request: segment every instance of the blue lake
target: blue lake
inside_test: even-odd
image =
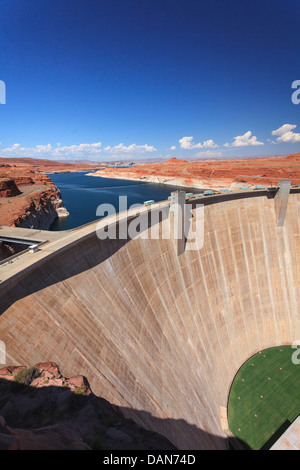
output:
[[[55,231],[71,229],[99,219],[96,213],[98,206],[105,203],[112,204],[115,208],[116,212],[119,212],[119,196],[127,196],[127,208],[134,204],[142,204],[148,200],[153,200],[156,202],[166,200],[172,191],[181,190],[188,192],[195,192],[200,193],[199,189],[188,188],[152,183],[144,183],[132,181],[106,178],[91,176],[87,176],[85,172],[77,172],[75,173],[70,173],[50,174],[48,175],[61,192],[63,201],[66,208],[70,214],[67,218],[60,218],[55,220],[50,229]]]

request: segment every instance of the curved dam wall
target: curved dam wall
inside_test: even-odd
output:
[[[251,356],[264,348],[291,343],[300,337],[299,306],[300,273],[299,268],[300,249],[299,232],[300,194],[290,194],[284,227],[277,226],[273,199],[264,195],[212,203],[204,202],[204,244],[199,250],[187,250],[177,257],[172,239],[99,240],[94,229],[87,235],[78,237],[71,242],[52,242],[44,247],[41,260],[32,262],[38,254],[25,254],[16,277],[2,288],[0,324],[0,337],[6,344],[7,363],[31,365],[40,361],[56,361],[65,376],[86,375],[95,393],[121,408],[124,414],[145,427],[163,434],[180,449],[227,449],[227,442],[221,418],[226,407],[231,384],[238,369]],[[28,260],[29,268],[24,269],[24,260]],[[160,223],[163,232],[165,221]]]

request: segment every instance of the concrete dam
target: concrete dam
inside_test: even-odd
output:
[[[204,239],[199,249],[184,249],[179,254],[173,239],[162,237],[169,220],[162,220],[157,223],[159,238],[98,239],[95,226],[105,227],[109,222],[104,219],[77,229],[64,232],[45,243],[42,232],[39,248],[34,254],[28,251],[0,266],[0,338],[6,349],[6,363],[10,365],[30,365],[43,361],[55,361],[65,376],[84,375],[89,379],[93,392],[119,407],[123,414],[144,427],[162,434],[180,449],[228,449],[227,406],[231,385],[238,370],[247,359],[261,350],[278,345],[288,345],[300,338],[299,298],[300,288],[300,191],[292,188],[287,194],[283,189],[283,199],[268,190],[210,196],[188,201],[192,206],[191,227],[201,210],[204,226]],[[134,221],[135,215],[119,214],[117,223]],[[154,205],[158,209],[164,205],[169,208],[169,202]]]

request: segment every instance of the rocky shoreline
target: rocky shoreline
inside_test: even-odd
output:
[[[89,171],[97,169],[101,165],[84,163],[74,163],[58,162],[44,159],[22,158],[0,158],[0,226],[13,226],[48,230],[53,222],[58,217],[67,217],[69,214],[63,203],[60,192],[54,184],[46,174],[66,172]]]
[[[18,165],[15,161],[11,164],[7,163],[1,163],[0,159],[0,226],[6,226],[27,228],[45,230],[49,230],[52,223],[59,217],[67,217],[69,213],[62,200],[61,194],[59,190],[47,175],[37,170],[33,170],[31,166]],[[0,243],[0,260],[3,260],[21,251],[24,247],[14,244]]]
[[[70,214],[64,206],[59,190],[55,187],[48,190],[42,191],[38,197],[33,198],[29,205],[25,209],[25,211],[14,219],[13,225],[17,227],[48,230],[56,218],[61,217],[66,217]]]
[[[7,171],[4,177],[0,167],[0,225],[5,226],[12,226],[48,230],[53,222],[58,217],[65,217],[69,215],[68,211],[64,206],[59,189],[54,184],[48,176],[30,171],[29,173],[24,171],[21,176],[11,168],[11,172]]]
[[[187,182],[184,178],[171,176],[170,177],[160,176],[150,176],[146,175],[142,176],[134,174],[134,172],[131,174],[130,172],[118,173],[118,169],[110,169],[100,170],[97,172],[91,173],[87,173],[88,176],[92,176],[99,177],[115,179],[122,179],[132,181],[138,181],[144,183],[154,183],[168,185],[172,186],[187,187],[191,187],[197,189],[205,189],[212,186],[208,184],[197,179],[191,179]]]

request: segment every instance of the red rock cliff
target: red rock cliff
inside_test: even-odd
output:
[[[78,171],[87,171],[98,167],[94,164],[84,164],[57,162],[45,159],[19,158],[0,158],[0,225],[9,226],[19,226],[33,228],[48,229],[56,217],[65,216],[69,214],[64,207],[59,190],[45,173],[71,172]]]
[[[0,198],[11,197],[21,194],[21,193],[18,188],[15,181],[13,179],[5,178],[0,178]]]

